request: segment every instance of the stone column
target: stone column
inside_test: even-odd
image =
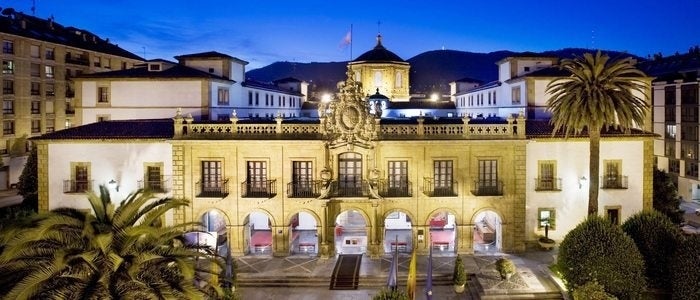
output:
[[[328,204],[327,200],[321,200],[322,202],[321,206],[322,210],[322,215],[320,227],[321,227],[321,237],[320,256],[322,259],[326,259],[330,258],[332,249],[332,245],[329,244],[327,236],[328,230]]]

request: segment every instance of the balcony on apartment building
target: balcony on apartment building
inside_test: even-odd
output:
[[[245,181],[241,183],[242,197],[249,198],[272,198],[277,194],[276,189],[276,179],[266,180]]]
[[[601,177],[600,185],[602,189],[627,189],[628,187],[628,176],[616,175],[607,175]]]
[[[93,180],[64,180],[64,184],[63,191],[65,193],[82,193],[91,191],[93,182]]]
[[[162,176],[158,179],[145,179],[137,181],[137,189],[143,189],[155,193],[166,193],[171,190],[169,177],[165,176]]]
[[[499,196],[503,195],[503,185],[502,181],[498,180],[475,180],[473,184],[473,188],[471,193],[476,196]]]
[[[313,181],[309,181],[289,182],[287,185],[287,198],[315,198],[319,197],[324,186],[324,182],[321,180],[315,180]]]
[[[70,53],[66,53],[65,58],[65,62],[69,64],[72,64],[85,66],[89,66],[89,60],[83,56],[81,55],[73,55]]]
[[[426,196],[431,197],[452,197],[457,196],[457,181],[449,181],[437,180],[437,181],[433,178],[425,177],[423,184],[423,192]]]
[[[398,180],[386,179],[381,179],[377,181],[377,187],[379,195],[383,197],[412,197],[412,183],[404,177]]]
[[[535,178],[536,185],[535,187],[535,191],[561,191],[561,178],[543,177],[539,177],[541,178]]]
[[[204,181],[200,181],[196,183],[196,193],[197,197],[223,198],[225,198],[229,193],[228,183],[228,179],[224,179],[222,180]]]

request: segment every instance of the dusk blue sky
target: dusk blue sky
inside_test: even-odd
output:
[[[96,1],[36,0],[35,16],[45,18],[53,15],[58,23],[88,30],[139,55],[148,59],[159,58],[174,60],[172,56],[207,51],[218,51],[250,62],[249,70],[279,61],[313,62],[344,61],[350,59],[350,48],[339,48],[342,39],[353,24],[352,58],[374,47],[378,21],[382,21],[380,28],[386,47],[405,59],[429,50],[448,49],[475,52],[488,52],[501,50],[524,51],[540,51],[574,47],[624,51],[644,57],[659,52],[665,55],[687,51],[690,46],[700,44],[700,23],[697,17],[700,10],[700,0],[655,1],[649,0],[587,0],[480,1],[474,0],[452,1],[433,0],[409,1],[287,1],[221,1],[217,0],[199,1],[100,0]],[[31,15],[32,0],[1,0],[0,8],[11,7]]]

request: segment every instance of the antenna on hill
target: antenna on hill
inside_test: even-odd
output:
[[[591,49],[595,49],[595,30],[592,30],[591,33],[591,43],[590,47]]]
[[[32,8],[31,6],[32,15],[35,16],[36,14],[36,1],[34,0],[32,0]]]

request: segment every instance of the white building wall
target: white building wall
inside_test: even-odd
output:
[[[589,143],[587,139],[576,140],[570,139],[566,141],[549,141],[543,140],[531,141],[527,146],[526,187],[526,233],[531,241],[544,234],[544,230],[538,230],[538,208],[556,208],[556,229],[549,232],[549,237],[556,240],[562,240],[564,235],[586,218],[588,203],[588,187],[590,182],[588,165],[589,151]],[[599,189],[599,215],[605,215],[605,206],[621,206],[620,213],[620,222],[622,223],[633,214],[642,210],[642,199],[643,165],[639,162],[643,161],[643,141],[603,141],[601,145],[600,164],[601,175],[604,171],[603,160],[622,160],[622,176],[628,176],[628,189]],[[556,160],[556,177],[561,178],[561,191],[535,191],[538,174],[538,163],[542,160]],[[584,176],[587,180],[579,180]]]
[[[146,81],[112,81],[110,89],[110,100],[111,106],[116,107],[124,106],[125,107],[137,106],[146,107],[202,107],[202,85],[200,80],[148,80]]]
[[[145,171],[144,163],[163,162],[163,176],[172,176],[172,147],[168,142],[131,143],[125,141],[113,143],[81,143],[49,144],[48,155],[48,184],[49,210],[61,207],[74,207],[80,209],[89,209],[90,205],[85,194],[63,194],[63,180],[71,180],[71,162],[90,162],[89,175],[93,181],[92,190],[99,194],[99,185],[106,185],[112,179],[118,182],[119,190],[110,189],[112,202],[117,203],[126,198],[128,194],[137,190],[139,180],[143,180]]]

